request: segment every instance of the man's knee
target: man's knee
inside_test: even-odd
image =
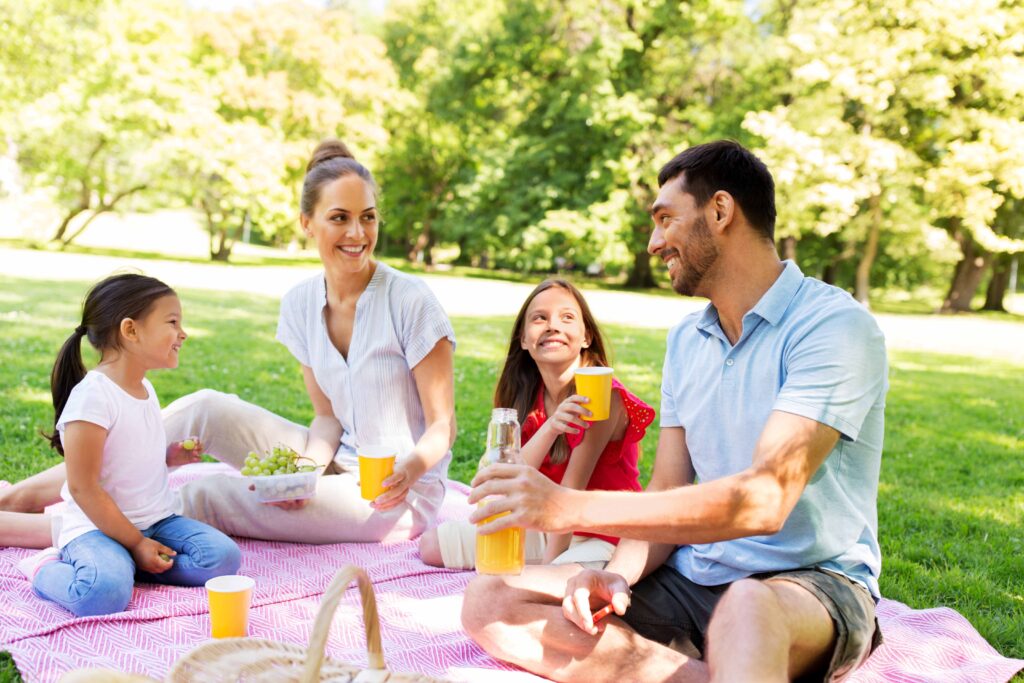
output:
[[[470,582],[465,592],[462,613],[462,623],[468,634],[479,643],[485,635],[486,628],[493,623],[504,621],[511,598],[512,590],[501,576],[478,576]]]
[[[712,623],[718,618],[761,618],[767,613],[771,613],[778,610],[779,606],[778,600],[771,588],[763,582],[755,579],[741,579],[731,584],[720,600],[712,616]]]

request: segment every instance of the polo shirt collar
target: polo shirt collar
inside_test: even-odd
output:
[[[777,325],[795,297],[803,281],[803,273],[793,261],[785,260],[783,271],[754,307],[746,315],[755,314],[773,325]],[[718,311],[713,304],[709,303],[696,322],[696,327],[705,332],[713,334],[724,339],[724,333],[720,331]]]
[[[793,260],[785,260],[782,273],[749,313],[756,314],[774,326],[780,321],[795,297],[804,279],[803,273]]]

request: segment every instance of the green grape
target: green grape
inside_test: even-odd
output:
[[[289,447],[282,445],[276,445],[261,454],[251,450],[245,459],[242,473],[248,476],[268,476],[314,471],[316,466],[306,465],[300,466],[298,462],[300,458],[307,460]]]

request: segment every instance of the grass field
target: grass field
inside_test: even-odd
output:
[[[1024,658],[1024,470],[1019,463],[1024,447],[1024,366],[972,358],[906,352],[893,355],[878,513],[884,561],[882,594],[920,609],[944,604],[961,612],[997,650],[1008,656]],[[186,327],[192,336],[183,349],[180,369],[154,373],[151,378],[164,404],[198,388],[209,387],[234,393],[301,423],[311,418],[298,367],[285,349],[274,341],[278,301],[269,298],[184,289],[182,293]],[[17,480],[59,461],[37,434],[53,427],[47,379],[56,349],[75,326],[87,284],[0,278],[0,479]],[[468,481],[482,450],[492,391],[511,320],[475,317],[454,319],[458,342],[455,370],[459,434],[450,475]],[[613,343],[618,377],[637,394],[657,407],[665,332],[609,325],[605,331]],[[648,477],[658,430],[653,426],[644,442],[642,471]],[[0,654],[0,681],[21,680],[9,656]]]

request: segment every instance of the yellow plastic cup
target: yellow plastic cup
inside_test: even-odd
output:
[[[358,449],[359,470],[361,497],[370,502],[386,491],[381,482],[393,473],[396,456],[396,452],[394,448],[383,446],[368,446]]]
[[[576,394],[587,397],[588,401],[584,406],[593,414],[582,419],[589,421],[599,421],[608,419],[610,411],[613,369],[606,367],[582,367],[575,370],[575,378]]]
[[[248,633],[249,612],[252,592],[255,583],[252,578],[239,575],[226,575],[209,579],[205,585],[208,597],[211,626],[211,637],[216,638],[247,637]]]

